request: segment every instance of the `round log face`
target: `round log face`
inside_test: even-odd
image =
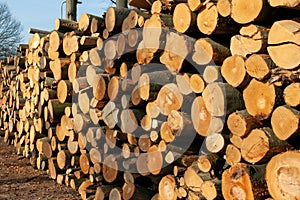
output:
[[[269,191],[271,195],[274,199],[299,199],[300,197],[299,190],[300,192],[300,167],[299,169],[300,163],[300,153],[296,151],[287,151],[289,152],[282,153],[278,155],[273,157],[266,167],[266,179]]]
[[[248,2],[241,0],[234,0],[231,2],[232,8],[231,13],[231,17],[237,22],[241,24],[245,24],[253,21],[257,18],[262,9],[263,5],[263,0],[257,0],[249,2]]]
[[[250,115],[251,115],[260,119],[265,119],[269,117],[273,109],[275,102],[276,95],[275,92],[275,87],[274,85],[270,85],[267,83],[260,82],[254,79],[253,79],[243,92],[243,96],[246,108]]]
[[[183,3],[182,4],[178,4],[175,8],[173,15],[173,21],[175,30],[182,33],[186,32],[190,26],[191,20],[191,11],[187,5]]]

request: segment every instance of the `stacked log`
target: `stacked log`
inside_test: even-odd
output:
[[[81,16],[79,22],[57,19],[52,31],[31,29],[32,36],[27,45],[18,45],[19,55],[0,62],[1,78],[0,88],[1,92],[0,132],[5,142],[15,145],[17,153],[29,157],[36,168],[48,171],[50,177],[60,183],[76,189],[84,199],[268,199],[299,199],[299,164],[300,160],[299,143],[299,89],[300,43],[299,39],[300,25],[296,11],[300,5],[295,1],[256,0],[251,2],[236,0],[201,1],[197,0],[149,1],[132,0],[128,2],[134,9],[109,8],[103,17],[86,13]],[[270,13],[277,14],[273,20]],[[282,15],[288,9],[290,14]]]

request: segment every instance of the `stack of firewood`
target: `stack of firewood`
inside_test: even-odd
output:
[[[0,122],[1,132],[6,142],[14,145],[18,154],[29,157],[38,169],[47,170],[50,177],[79,191],[83,199],[158,199],[162,200],[183,199],[197,200],[208,199],[300,199],[300,181],[299,123],[300,113],[300,42],[299,1],[291,0],[205,0],[129,0],[132,9],[110,7],[103,16],[82,14],[78,22],[61,19],[56,19],[53,31],[30,29],[32,36],[27,44],[18,46],[19,55],[0,62],[1,77],[0,90],[1,103]]]

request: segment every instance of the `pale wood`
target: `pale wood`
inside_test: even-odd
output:
[[[213,62],[217,64],[221,64],[230,54],[230,50],[226,47],[225,46],[220,44],[209,38],[200,38],[195,42],[194,47],[194,51],[192,58],[198,65],[205,65],[213,61]]]
[[[236,135],[240,137],[246,136],[249,132],[250,131],[255,128],[258,128],[261,124],[256,118],[250,115],[247,111],[248,110],[240,110],[242,111],[237,111],[229,115],[227,121],[227,125],[232,134]]]
[[[287,105],[294,107],[298,107],[296,106],[300,105],[300,98],[299,94],[300,90],[300,83],[291,83],[291,84],[287,86],[284,90],[284,99]]]
[[[283,198],[291,199],[295,199],[299,198],[299,192],[298,194],[299,186],[298,182],[299,180],[299,173],[297,172],[299,169],[300,155],[298,151],[288,151],[273,157],[267,165],[266,170],[266,180],[269,192],[274,199],[285,199]]]
[[[243,57],[242,56],[234,55],[225,59],[221,67],[221,73],[224,78],[226,81],[228,83],[234,87],[242,87],[246,85],[249,80],[247,77],[247,75],[245,65],[245,61]]]
[[[276,67],[275,63],[271,60],[270,56],[265,54],[253,54],[246,60],[245,64],[247,73],[252,77],[253,77],[259,80],[263,80],[269,76],[271,72],[271,70],[275,68]]]
[[[194,27],[195,27],[196,23],[196,14],[191,11],[188,5],[184,3],[181,3],[176,5],[173,15],[173,21],[175,30],[181,33],[191,32]]]
[[[270,8],[269,7],[268,2],[265,0],[258,0],[250,2],[246,2],[242,0],[232,0],[231,3],[232,6],[231,11],[231,18],[232,18],[237,22],[241,24],[244,24],[249,23],[253,21],[260,21],[266,17],[269,13]]]
[[[206,86],[206,87],[203,92],[203,100],[205,104],[207,109],[212,116],[223,116],[236,110],[244,108],[244,101],[243,101],[241,93],[235,88],[231,86],[227,83],[211,83]]]
[[[273,109],[275,102],[276,95],[275,86],[273,85],[269,85],[268,83],[264,83],[253,79],[243,92],[243,97],[247,111],[249,114],[259,119],[265,119],[269,117]]]
[[[284,149],[288,147],[288,146],[287,142],[278,139],[275,135],[272,129],[268,128],[262,128],[260,129],[256,129],[252,130],[246,138],[244,138],[242,143],[241,150],[241,154],[244,160],[245,160],[250,163],[254,164],[258,162],[263,162],[263,160],[267,160],[277,152],[275,151],[280,151],[280,149]]]
[[[282,140],[286,140],[291,137],[296,136],[299,132],[298,127],[299,129],[299,117],[300,113],[299,111],[295,109],[285,105],[286,106],[281,106],[276,108],[273,112],[271,117],[271,121],[272,129],[273,129],[276,136],[277,137]]]

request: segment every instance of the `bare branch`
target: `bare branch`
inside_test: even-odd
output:
[[[21,42],[22,37],[21,36],[22,27],[20,22],[13,17],[6,3],[0,3],[0,57],[5,57],[7,56],[16,54],[16,49],[17,45]]]

